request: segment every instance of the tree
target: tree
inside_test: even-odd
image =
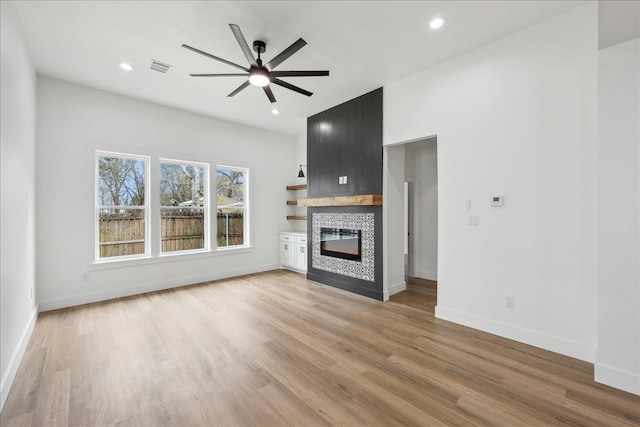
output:
[[[161,164],[160,171],[160,180],[161,202],[161,206],[175,206],[179,204],[190,200],[193,207],[198,207],[200,204],[200,200],[204,195],[204,169],[200,167],[188,165],[172,164]]]
[[[125,206],[139,206],[144,205],[145,185],[145,175],[144,162],[140,160],[111,157],[100,157],[98,162],[99,186],[99,192],[100,202],[102,205]]]
[[[222,169],[218,169],[216,177],[217,194],[238,200],[243,200],[243,173],[238,171]]]

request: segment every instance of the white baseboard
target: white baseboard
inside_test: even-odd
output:
[[[285,269],[294,272],[307,275],[305,274],[308,272],[305,270],[301,270],[294,267],[287,266],[280,264],[280,269]]]
[[[437,305],[435,311],[436,318],[446,320],[503,337],[561,354],[581,360],[594,363],[596,351],[593,347],[580,343],[567,340],[560,337],[553,336],[532,330],[473,315]]]
[[[600,363],[595,363],[594,370],[594,377],[595,381],[621,390],[638,395],[640,395],[640,375],[638,374],[622,370]]]
[[[39,312],[39,307],[36,305],[24,330],[17,346],[13,353],[6,372],[0,383],[0,413],[1,413],[16,375],[34,328]]]
[[[389,285],[387,289],[383,291],[383,301],[388,301],[392,295],[396,294],[405,290],[406,290],[406,283],[407,282],[403,281],[392,285]]]
[[[406,283],[407,282],[403,281],[389,286],[388,289],[389,296],[391,296],[398,293],[406,290]]]
[[[420,270],[416,270],[415,275],[415,277],[420,278],[422,278],[428,280],[437,281],[437,273],[428,271]]]
[[[269,264],[265,265],[231,270],[214,272],[204,275],[177,278],[130,287],[107,290],[40,301],[39,305],[41,311],[48,311],[68,307],[91,303],[156,291],[216,280],[273,270],[279,268],[280,264]]]

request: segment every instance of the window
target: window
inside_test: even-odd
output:
[[[218,248],[224,248],[238,246],[249,246],[248,231],[249,229],[247,197],[248,199],[248,169],[235,167],[218,166],[216,172],[216,198],[217,220],[217,244]]]
[[[249,169],[230,166],[218,166],[215,170],[215,188],[208,163],[204,163],[96,150],[95,160],[95,262],[114,261],[211,251],[214,247],[222,250],[249,247],[248,184]],[[214,202],[213,187],[216,193]],[[212,214],[215,210],[216,219]]]
[[[160,189],[161,231],[161,253],[167,253],[208,249],[208,202],[207,198],[208,166],[204,164],[160,159]]]
[[[148,210],[147,181],[149,161],[148,157],[103,152],[96,152],[96,259],[100,260],[119,257],[137,257],[149,255],[149,246],[147,236],[149,211]]]

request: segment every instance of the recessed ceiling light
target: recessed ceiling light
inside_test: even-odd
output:
[[[446,20],[444,17],[437,17],[433,19],[432,19],[429,25],[431,29],[438,29],[445,25],[447,21]]]
[[[129,65],[131,64],[125,62],[121,62],[119,65],[121,69],[128,71],[132,71],[133,69],[132,65]]]
[[[277,115],[281,113],[280,112],[278,108],[273,108],[271,111],[273,115]]]

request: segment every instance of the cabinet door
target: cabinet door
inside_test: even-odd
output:
[[[307,271],[307,244],[295,244],[295,268],[303,271]]]
[[[280,242],[279,253],[280,263],[285,266],[294,267],[295,263],[294,243],[286,242]]]

